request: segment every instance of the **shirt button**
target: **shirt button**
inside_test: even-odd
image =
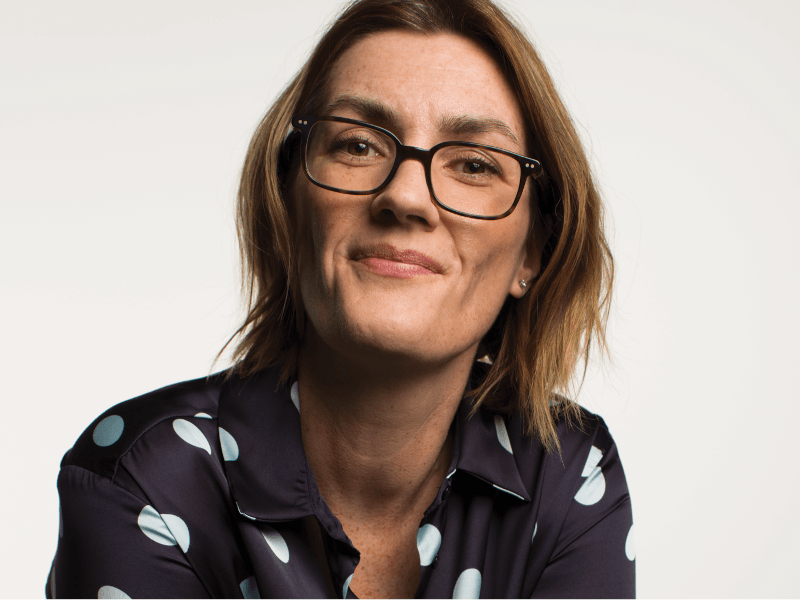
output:
[[[435,569],[438,563],[439,557],[439,555],[437,554],[434,559],[433,563],[432,564],[432,568]]]

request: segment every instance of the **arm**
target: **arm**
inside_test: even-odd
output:
[[[58,547],[46,588],[47,597],[97,597],[101,598],[150,597],[209,597],[208,593],[191,567],[182,549],[188,547],[188,533],[181,530],[181,520],[169,515],[162,516],[145,500],[113,483],[108,479],[77,466],[66,466],[60,472],[58,482],[61,514]]]

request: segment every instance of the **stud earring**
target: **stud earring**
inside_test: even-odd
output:
[[[527,284],[525,280],[524,279],[520,279],[522,280],[519,280],[519,283],[522,288],[525,289],[527,288]]]

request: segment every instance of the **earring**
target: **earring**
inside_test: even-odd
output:
[[[520,279],[522,280],[519,280],[519,283],[522,288],[525,289],[527,288],[527,284],[525,280],[524,279]]]

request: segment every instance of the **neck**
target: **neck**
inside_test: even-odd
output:
[[[306,346],[300,356],[299,367],[300,414],[305,452],[322,494],[332,511],[342,519],[375,520],[387,524],[409,520],[418,523],[425,509],[433,500],[450,464],[451,454],[450,425],[463,395],[473,358],[470,354],[433,367],[410,366],[403,368],[394,360],[390,369],[348,360],[317,339]]]

